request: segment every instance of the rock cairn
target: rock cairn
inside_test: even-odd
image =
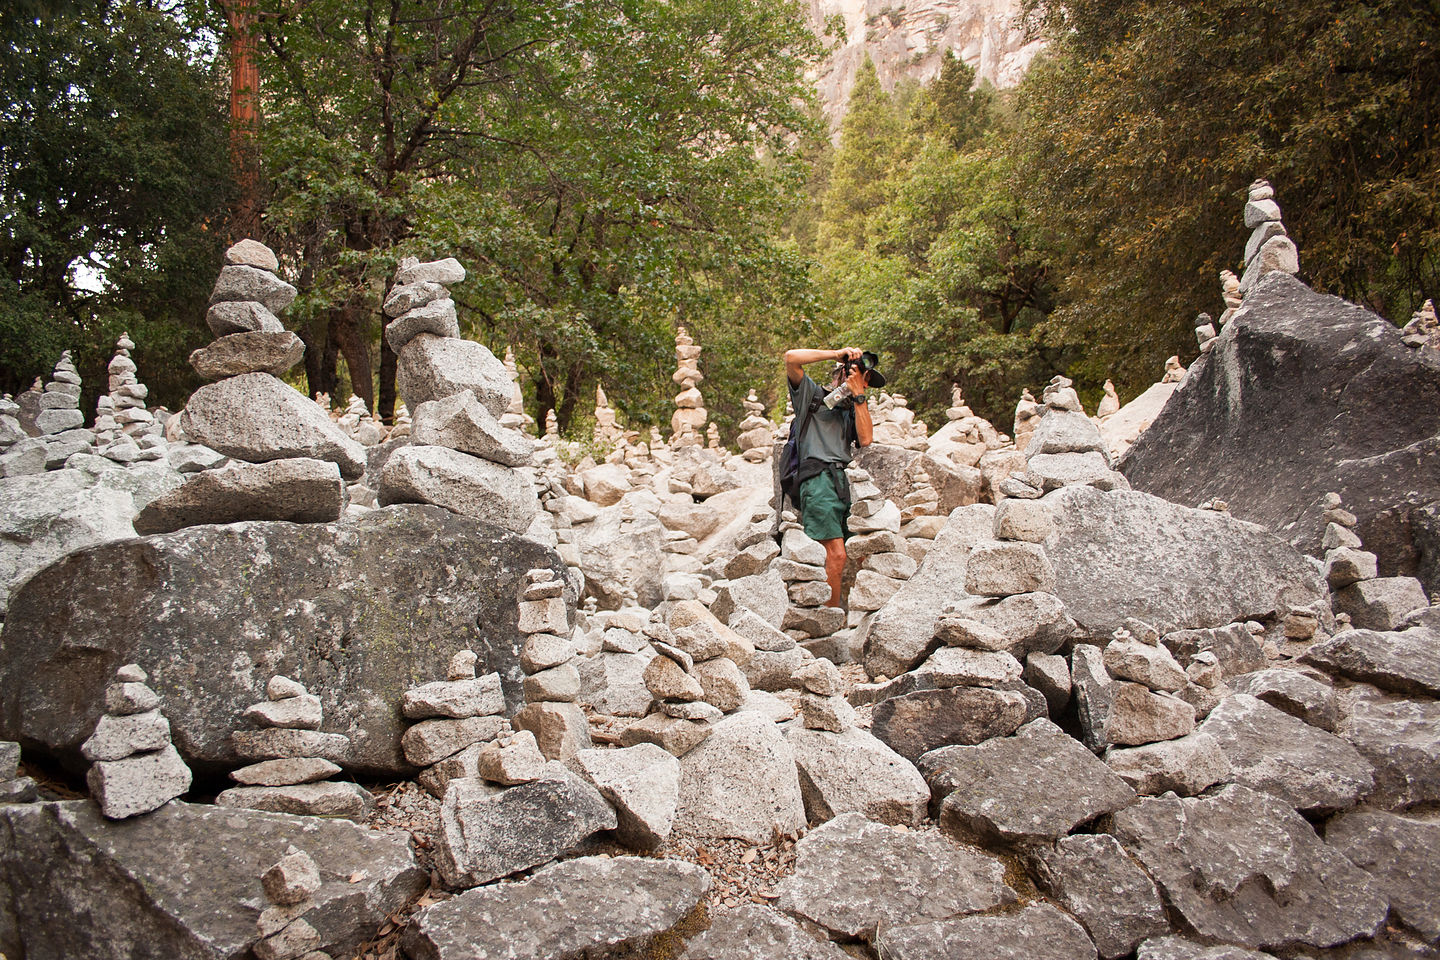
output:
[[[383,429],[373,418],[368,407],[363,399],[352,393],[344,411],[336,420],[341,429],[363,446],[372,446],[384,440]]]
[[[1043,413],[1025,445],[1026,471],[1009,476],[999,484],[999,491],[1007,496],[1033,499],[1048,491],[1072,484],[1090,484],[1103,489],[1129,489],[1124,476],[1112,469],[1110,453],[1095,422],[1086,416],[1072,383],[1068,378],[1056,375],[1045,389]]]
[[[706,432],[707,443],[706,448],[712,452],[723,453],[720,443],[720,437],[718,425],[712,422],[707,425]]]
[[[428,503],[523,534],[532,526],[539,508],[529,467],[535,440],[500,423],[510,404],[514,383],[504,365],[482,344],[460,338],[455,306],[446,287],[465,279],[465,269],[453,258],[424,263],[409,257],[401,261],[383,308],[392,319],[385,329],[386,340],[397,355],[397,387],[412,416],[411,443],[392,452],[381,472],[377,503]]]
[[[958,383],[952,382],[952,392],[951,403],[946,412],[947,421],[955,421],[974,416],[973,411],[965,401],[962,389]]]
[[[519,381],[519,372],[513,348],[507,346],[503,362],[511,383],[509,402],[506,411],[500,418],[501,426],[526,433],[533,433],[535,426],[535,420],[525,412],[523,391]]]
[[[1121,404],[1118,394],[1112,380],[1107,378],[1103,387],[1104,395],[1097,409],[1097,417],[1104,419],[1119,411]]]
[[[130,355],[136,344],[123,333],[116,343],[116,352],[108,366],[108,392],[98,397],[94,429],[99,455],[121,464],[164,459],[166,452],[163,429],[145,405],[148,388],[138,381],[136,365]]]
[[[1179,383],[1183,381],[1188,371],[1186,367],[1181,363],[1178,356],[1172,356],[1166,361],[1161,383]]]
[[[829,659],[817,658],[807,662],[794,673],[794,678],[801,686],[803,691],[798,700],[800,718],[803,726],[808,729],[828,731],[834,733],[844,733],[855,725],[856,714],[853,708],[843,695],[843,683],[838,669]]]
[[[54,368],[50,379],[39,398],[38,411],[35,417],[35,428],[41,436],[52,437],[83,427],[85,418],[78,408],[81,389],[81,379],[73,363],[70,351],[66,349],[61,355]]]
[[[890,394],[878,391],[871,406],[874,442],[914,450],[925,450],[928,444],[928,433],[923,422],[917,421],[913,411],[908,408],[908,400],[903,394]]]
[[[231,741],[238,756],[255,762],[232,772],[229,777],[241,785],[221,792],[214,801],[221,806],[364,821],[375,807],[370,794],[355,783],[327,779],[342,770],[338,764],[348,755],[350,739],[340,734],[322,733],[323,711],[321,701],[297,681],[277,674],[266,684],[266,699],[247,708],[242,715],[258,729],[232,732]]]
[[[700,349],[682,325],[677,331],[675,342],[676,369],[671,380],[681,388],[674,401],[677,409],[672,416],[670,446],[677,449],[686,446],[698,446],[706,425],[708,415],[698,384],[705,379],[699,368]]]
[[[1298,250],[1283,226],[1280,208],[1274,199],[1274,191],[1268,181],[1260,179],[1250,185],[1243,215],[1244,225],[1253,232],[1246,244],[1244,256],[1244,270],[1239,284],[1242,297],[1252,291],[1264,275],[1277,271],[1292,275],[1299,273]]]
[[[64,351],[56,365],[50,381],[44,384],[38,377],[32,387],[13,400],[0,403],[0,416],[13,417],[13,425],[0,420],[0,436],[6,439],[4,456],[0,458],[0,476],[9,477],[40,473],[61,467],[72,455],[91,452],[95,442],[94,432],[83,428],[84,416],[79,409],[81,380],[70,358],[70,351]]]
[[[1216,328],[1209,314],[1202,312],[1197,315],[1194,329],[1196,340],[1202,354],[1210,352],[1214,347],[1217,335]]]
[[[412,436],[412,419],[408,408],[402,399],[396,405],[394,411],[394,422],[387,439],[395,439]]]
[[[454,779],[478,776],[478,757],[485,745],[513,731],[503,716],[505,705],[499,673],[476,676],[477,653],[467,649],[458,652],[449,660],[445,680],[426,683],[408,690],[402,698],[402,713],[407,719],[417,721],[403,736],[401,745],[407,761],[422,769],[417,781],[432,795],[443,799],[449,783]]]
[[[21,425],[19,418],[21,410],[20,406],[10,394],[4,394],[0,399],[0,457],[17,442],[28,437]],[[4,475],[0,469],[0,476]]]
[[[826,580],[824,547],[806,536],[794,510],[787,509],[782,513],[780,555],[774,565],[786,587],[788,602],[782,621],[782,629],[794,639],[802,643],[832,635],[846,627],[846,612],[841,608],[827,606],[832,592]]]
[[[614,446],[623,439],[623,430],[618,424],[616,413],[609,403],[608,398],[601,385],[597,384],[592,438],[598,451],[611,451]]]
[[[519,599],[519,631],[526,637],[521,652],[521,666],[526,674],[524,685],[526,704],[515,715],[512,722],[515,728],[533,733],[542,753],[550,760],[568,760],[580,750],[591,747],[588,721],[577,701],[580,690],[579,672],[573,662],[576,652],[572,639],[563,582],[548,567],[528,571]]]
[[[943,525],[943,518],[941,523],[913,523],[936,517],[940,504],[939,494],[932,483],[930,475],[917,460],[910,475],[909,488],[900,508],[902,524],[901,532],[907,539],[913,537],[933,540],[937,527]]]
[[[1411,348],[1429,347],[1440,351],[1440,323],[1437,319],[1436,311],[1433,301],[1427,299],[1402,330],[1402,341]]]
[[[915,570],[915,561],[902,551],[883,551],[870,553],[864,557],[848,595],[847,625],[862,632],[875,613],[887,602]],[[903,515],[901,509],[883,495],[867,471],[853,467],[847,470],[852,502],[848,526],[856,537],[883,535],[900,538]]]
[[[1222,299],[1226,308],[1219,318],[1219,324],[1223,328],[1230,320],[1243,303],[1239,278],[1234,272],[1227,269],[1222,269],[1219,274],[1222,288]]]
[[[314,899],[322,884],[317,864],[308,854],[291,845],[281,859],[261,875],[262,888],[269,905],[259,915],[257,925],[259,938],[252,948],[257,960],[331,960],[331,955],[322,951],[323,941],[318,931],[303,917],[317,905]]]
[[[169,722],[160,711],[160,698],[146,683],[148,677],[138,665],[128,664],[118,669],[114,681],[106,687],[105,711],[91,736],[82,745],[82,754],[93,763],[87,774],[87,784],[103,815],[110,819],[123,819],[151,812],[188,791],[192,781],[191,772],[172,744]]]
[[[1337,614],[1345,614],[1354,628],[1390,631],[1400,630],[1411,612],[1428,604],[1422,585],[1413,577],[1379,577],[1377,556],[1364,549],[1360,538],[1355,532],[1357,517],[1343,507],[1341,496],[1334,492],[1325,494],[1322,517],[1326,524],[1322,539],[1324,558],[1324,575],[1332,594],[1332,605]]]
[[[738,430],[737,445],[744,459],[753,463],[764,462],[770,458],[774,442],[773,424],[764,416],[765,410],[763,403],[759,401],[756,392],[752,387],[742,404],[747,416],[740,422]]]
[[[1036,427],[1041,413],[1040,407],[1028,388],[1022,390],[1022,396],[1016,406],[1013,425],[1014,442],[1017,450],[1025,451],[1029,442],[1030,438]]]

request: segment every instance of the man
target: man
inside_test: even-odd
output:
[[[863,353],[857,348],[835,350],[791,349],[784,356],[791,401],[796,417],[791,429],[804,429],[799,442],[800,467],[797,476],[798,495],[796,501],[806,535],[821,544],[826,554],[825,569],[830,592],[829,606],[842,607],[841,584],[846,559],[845,540],[848,536],[849,492],[844,470],[852,458],[851,445],[868,446],[874,437],[866,392],[867,385],[884,386],[884,378],[876,371],[862,371],[857,363],[846,366],[846,361],[858,361]],[[828,388],[822,388],[804,372],[804,365],[822,361],[836,362]],[[829,408],[822,402],[825,395],[839,386],[843,379],[853,396]]]

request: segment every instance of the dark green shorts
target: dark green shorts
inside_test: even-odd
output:
[[[804,481],[799,490],[799,505],[804,532],[812,540],[848,539],[850,535],[847,524],[849,508],[841,499],[828,472],[823,472]]]

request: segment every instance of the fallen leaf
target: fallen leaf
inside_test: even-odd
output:
[[[350,883],[357,883],[369,878],[368,871],[360,870],[351,874],[348,879]]]

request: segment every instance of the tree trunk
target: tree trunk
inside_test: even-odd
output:
[[[332,311],[331,330],[348,367],[352,392],[363,400],[368,410],[375,411],[375,397],[374,380],[368,341],[363,331],[361,321],[361,309],[352,301]]]
[[[398,358],[385,339],[382,327],[379,378],[379,394],[378,415],[385,423],[393,423],[394,412],[397,396],[396,381]]]
[[[230,118],[231,122],[231,155],[238,192],[232,214],[232,239],[239,239],[258,236],[260,232],[260,205],[257,149],[255,139],[258,120],[258,99],[259,77],[255,56],[256,42],[253,30],[257,19],[253,9],[255,0],[220,0],[228,22],[228,40],[231,64]]]

